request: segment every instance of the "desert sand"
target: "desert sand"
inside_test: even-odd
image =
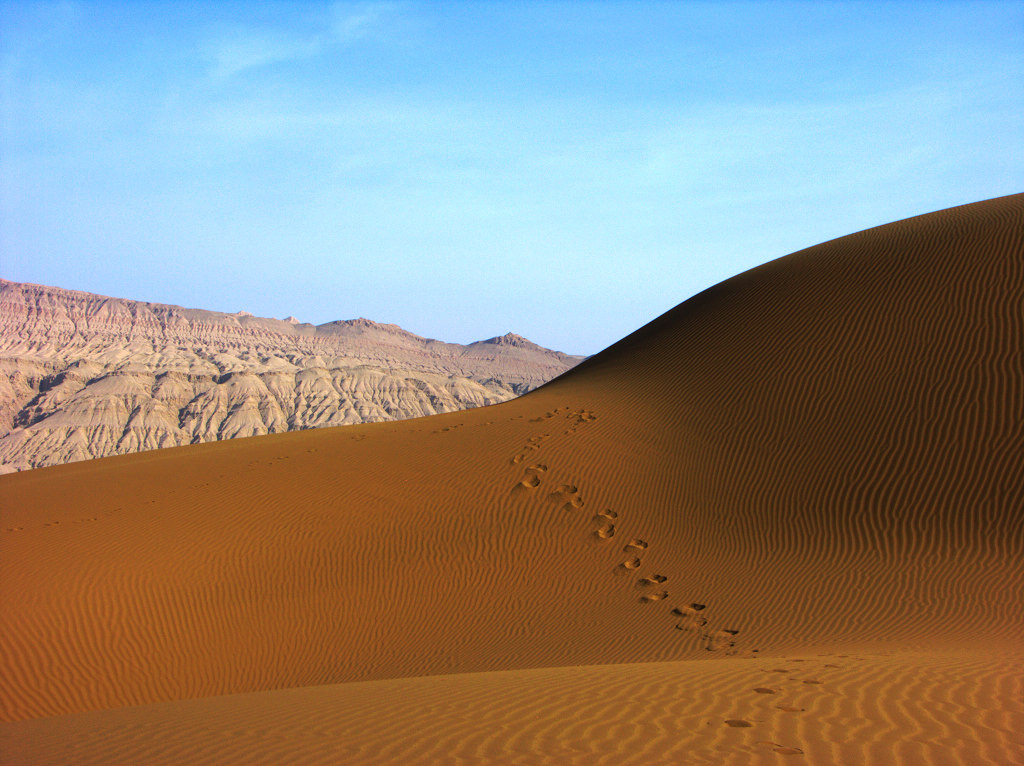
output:
[[[704,291],[538,390],[503,404],[418,419],[269,435],[107,458],[0,477],[0,751],[7,763],[640,764],[1024,764],[1024,194],[932,213],[851,235],[776,260]]]

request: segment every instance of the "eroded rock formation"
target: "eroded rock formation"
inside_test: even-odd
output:
[[[512,334],[464,346],[419,337],[396,326],[358,319],[313,326],[296,321],[258,318],[246,312],[231,314],[106,297],[78,291],[0,280],[0,473],[156,448],[325,426],[410,418],[501,402],[539,386],[583,359],[543,348]]]

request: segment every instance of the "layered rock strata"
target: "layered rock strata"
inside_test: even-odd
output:
[[[420,337],[397,326],[358,319],[318,325],[256,317],[246,312],[231,314],[100,296],[83,292],[0,280],[0,473],[157,448],[309,428],[411,418],[502,402],[531,390],[575,365],[583,358],[552,351],[512,334],[463,346]]]

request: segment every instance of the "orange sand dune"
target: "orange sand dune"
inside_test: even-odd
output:
[[[5,724],[8,736],[0,741],[11,763],[180,764],[198,762],[241,764],[539,764],[711,764],[729,766],[776,764],[1006,764],[1019,762],[1023,717],[1018,670],[1004,660],[916,652],[908,654],[815,655],[758,662],[743,660],[661,662],[472,673],[318,686],[181,701]]]
[[[301,432],[164,450],[0,477],[0,717],[0,751],[16,762],[645,763],[998,764],[1024,762],[1024,639],[1024,194],[925,215],[835,240],[764,265],[703,292],[543,388],[507,404],[410,421]]]

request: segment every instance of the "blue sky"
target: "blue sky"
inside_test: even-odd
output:
[[[1023,190],[1024,174],[1024,2],[787,3],[605,2],[168,3],[140,2],[0,2],[0,277],[164,303],[321,322],[364,316],[427,336],[464,343],[512,331],[559,350],[592,354],[702,289],[760,263],[832,238],[919,213]]]

